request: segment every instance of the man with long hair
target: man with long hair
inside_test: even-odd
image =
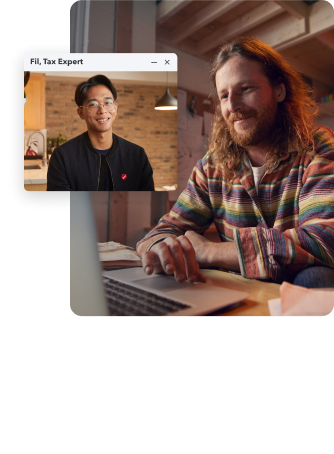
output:
[[[198,268],[214,266],[242,273],[242,277],[270,280],[280,282],[284,279],[299,285],[311,287],[334,287],[334,133],[328,128],[313,126],[317,110],[310,87],[285,59],[269,46],[254,38],[238,38],[224,43],[212,65],[211,76],[217,103],[215,120],[207,154],[196,164],[187,186],[172,209],[138,245],[137,249],[143,260],[143,266],[147,274],[163,271],[168,274],[174,274],[177,281],[182,282],[187,279],[191,282],[204,279]],[[211,243],[201,235],[214,221],[222,243]]]

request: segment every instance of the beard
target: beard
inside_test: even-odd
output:
[[[277,109],[275,105],[273,105],[260,112],[251,108],[243,110],[237,113],[233,113],[229,115],[228,120],[224,120],[228,129],[232,140],[238,145],[242,147],[255,146],[262,144],[266,144],[269,142],[276,125],[276,113]],[[237,132],[234,126],[234,122],[239,119],[247,118],[249,117],[253,118],[253,125],[248,129],[243,132]]]

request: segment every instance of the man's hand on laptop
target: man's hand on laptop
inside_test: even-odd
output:
[[[236,245],[234,241],[230,242],[222,242],[218,243],[212,242],[197,233],[193,231],[187,231],[185,235],[192,245],[193,249],[194,249],[197,263],[203,268],[211,267],[213,266],[239,272],[240,270],[238,255]]]
[[[144,253],[142,257],[142,263],[145,273],[149,275],[153,273],[157,273],[164,272],[169,275],[174,274],[176,281],[182,283],[187,279],[189,282],[193,283],[197,281],[202,282],[206,282],[205,278],[199,271],[199,266],[196,260],[196,254],[191,242],[186,236],[180,236],[178,237],[170,237],[154,245],[151,250]]]

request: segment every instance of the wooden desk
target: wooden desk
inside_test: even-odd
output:
[[[241,276],[222,271],[214,270],[201,270],[201,272],[206,278],[208,283],[234,290],[244,291],[249,293],[249,297],[245,300],[234,305],[217,312],[215,315],[240,316],[269,316],[268,300],[280,297],[280,285],[278,284],[265,282],[253,279],[246,279]]]

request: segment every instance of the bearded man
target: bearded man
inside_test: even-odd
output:
[[[224,43],[212,65],[211,76],[218,104],[208,152],[195,166],[186,188],[172,209],[146,237],[137,244],[146,274],[162,272],[173,274],[178,282],[204,280],[198,267],[219,267],[240,273],[244,277],[282,282],[283,279],[306,287],[334,287],[334,134],[329,128],[313,126],[317,110],[311,88],[293,68],[271,47],[253,38],[238,38]],[[221,240],[219,244],[210,242],[202,236],[214,221]]]

